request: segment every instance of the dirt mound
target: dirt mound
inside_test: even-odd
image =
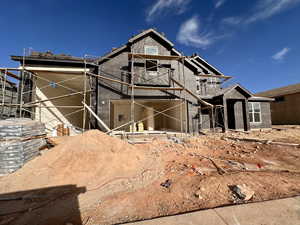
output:
[[[179,143],[173,140],[156,140],[151,143],[132,146],[118,139],[106,135],[98,131],[90,131],[76,137],[70,137],[60,141],[59,145],[26,165],[18,172],[0,179],[0,198],[4,199],[0,204],[0,225],[5,224],[21,225],[25,224],[48,225],[63,225],[70,223],[75,225],[110,224],[139,220],[191,211],[199,209],[210,208],[236,203],[236,199],[229,187],[233,185],[245,185],[255,193],[252,198],[244,203],[294,196],[300,194],[300,151],[294,147],[270,145],[266,144],[242,142],[227,139],[220,135],[215,134],[185,139]],[[33,189],[33,191],[23,191]],[[8,194],[2,193],[15,192]]]
[[[119,139],[107,135],[97,130],[92,130],[80,135],[68,138],[65,142],[49,150],[27,164],[20,170],[13,174],[7,176],[0,179],[0,193],[19,191],[72,184],[85,187],[87,191],[102,189],[102,196],[122,190],[128,190],[141,187],[155,179],[157,175],[156,170],[160,165],[156,160],[157,158],[151,157],[147,151],[141,151],[135,147]]]

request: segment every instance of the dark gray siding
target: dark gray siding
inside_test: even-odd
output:
[[[272,127],[271,119],[270,102],[260,102],[261,108],[261,123],[250,123],[250,128],[253,129],[270,128]],[[250,101],[248,102],[252,102],[254,101]]]
[[[243,104],[245,104],[241,101],[236,101],[234,105],[234,113],[235,125],[235,129],[244,129],[245,127],[244,122],[245,124],[244,119],[244,113]]]
[[[98,116],[103,120],[106,125],[110,126],[110,100],[116,100],[121,98],[122,97],[118,94],[101,86],[102,85],[98,85],[98,109],[97,107],[98,112]],[[98,127],[102,128],[99,123],[98,122]]]
[[[168,67],[170,67],[171,63],[170,60],[157,60],[158,65],[160,65],[157,69],[157,70],[159,77],[151,75],[149,72],[146,72],[146,60],[142,58],[135,58],[134,61],[135,63],[134,70],[137,75],[135,82],[136,84],[147,85],[162,85],[166,86],[170,85],[170,82],[169,77],[171,72]],[[140,40],[136,42],[131,46],[132,52],[132,53],[136,53],[145,54],[145,46],[153,46],[157,47],[158,51],[158,55],[170,56],[172,52],[168,49],[157,40],[156,40],[154,36],[149,35]]]
[[[188,113],[188,118],[189,128],[188,132],[191,133],[198,133],[199,131],[199,116],[198,107],[197,107],[192,104],[188,104],[188,109],[187,107]]]
[[[150,36],[146,36],[121,51],[110,57],[112,59],[100,62],[100,74],[114,79],[124,81],[130,83],[131,81],[130,75],[131,69],[131,64],[128,58],[128,54],[129,52],[145,54],[144,49],[145,45],[150,46],[157,46],[159,55],[164,55],[168,56],[171,55],[171,49],[165,46],[154,37]],[[158,70],[158,75],[166,74],[162,76],[163,80],[157,79],[148,83],[145,81],[149,78],[145,71],[145,59],[134,59],[134,71],[135,77],[134,81],[136,85],[150,85],[154,86],[169,85],[169,87],[177,86],[170,82],[168,71],[172,71],[173,78],[186,86],[186,87],[194,92],[196,91],[196,77],[193,70],[180,62],[173,60],[158,60],[161,66]],[[111,124],[110,121],[109,100],[118,99],[130,98],[131,93],[131,89],[124,85],[102,80],[104,79],[98,79],[98,99],[97,103],[98,105],[97,110],[98,115],[107,125]],[[192,105],[197,103],[196,99],[188,94],[184,94],[184,92],[176,91],[167,91],[149,90],[135,89],[135,98],[163,99],[168,98],[182,98],[186,97],[188,101],[188,130],[191,132],[197,132],[199,122],[198,111],[198,107]]]

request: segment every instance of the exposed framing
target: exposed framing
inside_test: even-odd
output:
[[[84,66],[83,70],[79,70],[62,71],[59,69],[56,71],[49,69],[48,71],[45,67],[42,71],[51,72],[68,72],[71,74],[75,73],[82,79],[83,85],[83,91],[76,92],[65,84],[69,80],[77,78],[70,78],[56,82],[56,85],[68,90],[68,94],[61,95],[45,99],[30,101],[32,102],[23,103],[23,99],[24,95],[34,91],[35,90],[28,91],[24,91],[24,84],[25,74],[29,74],[36,79],[45,79],[40,77],[34,68],[26,67],[25,60],[25,49],[21,68],[0,68],[0,71],[5,71],[6,76],[11,76],[16,79],[20,80],[18,92],[20,96],[20,100],[18,104],[11,104],[12,107],[19,107],[19,116],[22,117],[24,112],[28,112],[35,115],[37,110],[41,111],[42,108],[66,108],[75,109],[71,112],[63,116],[66,117],[83,111],[82,125],[81,130],[84,131],[86,127],[86,121],[87,115],[95,117],[99,122],[100,118],[91,111],[91,101],[87,103],[87,95],[93,90],[88,90],[87,85],[90,77],[96,77],[107,82],[118,83],[127,86],[130,91],[131,109],[130,113],[131,117],[130,121],[118,127],[111,130],[106,129],[109,134],[116,130],[129,124],[132,126],[132,132],[135,131],[134,127],[136,123],[146,120],[148,117],[136,122],[134,116],[135,104],[145,108],[146,106],[135,101],[135,90],[138,89],[148,90],[171,91],[178,92],[182,103],[175,106],[181,108],[180,113],[180,119],[171,116],[163,113],[173,108],[174,106],[160,111],[155,110],[155,114],[149,117],[154,117],[158,115],[166,115],[171,119],[181,122],[181,132],[188,133],[188,125],[189,121],[187,107],[188,103],[187,99],[187,95],[189,95],[196,99],[200,104],[205,106],[212,110],[212,115],[214,109],[213,105],[203,100],[186,87],[185,66],[185,56],[148,55],[131,52],[128,55],[131,70],[127,72],[131,77],[131,82],[129,83],[104,76],[100,74],[96,74],[89,72],[86,65],[90,64],[85,54],[83,61]],[[154,60],[158,62],[156,66],[159,74],[159,60],[174,60],[178,62],[178,71],[179,81],[170,76],[170,82],[173,84],[172,87],[163,87],[139,86],[135,85],[135,78],[139,76],[134,70],[134,63],[135,59]],[[49,106],[43,106],[42,103],[53,100],[63,98],[67,98],[76,95],[82,95],[82,105],[78,106],[65,105]],[[19,72],[19,76],[12,73],[11,71],[15,71]],[[182,114],[182,110],[183,104],[185,107],[184,114]],[[50,85],[46,85],[40,88],[45,88]],[[106,128],[109,127],[105,124]],[[52,122],[53,120],[47,122]]]

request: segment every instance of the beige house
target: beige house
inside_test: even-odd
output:
[[[260,96],[275,98],[275,102],[271,102],[271,110],[272,124],[277,125],[299,125],[300,123],[300,83],[292,85],[291,85],[278,88],[270,90],[264,92],[256,93]]]

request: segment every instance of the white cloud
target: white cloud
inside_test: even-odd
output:
[[[273,59],[278,61],[283,60],[286,55],[290,50],[291,49],[286,47],[284,48],[272,56]]]
[[[226,1],[227,0],[217,0],[215,4],[215,8],[218,8],[222,6]]]
[[[258,0],[257,4],[255,4],[253,8],[249,11],[248,15],[244,16],[236,17],[229,17],[222,19],[222,23],[229,25],[251,24],[252,23],[259,21],[265,20],[286,10],[294,7],[298,4],[300,3],[300,0]]]
[[[171,9],[175,11],[176,14],[181,14],[186,11],[187,7],[191,0],[156,0],[156,2],[148,9],[147,13],[146,17],[147,16],[146,20],[149,22],[153,20],[156,16],[160,15],[163,11]]]
[[[222,18],[222,23],[230,25],[237,25],[241,23],[242,21],[243,20],[239,17],[228,17],[223,19]]]
[[[300,2],[300,0],[260,0],[254,9],[254,13],[244,22],[249,23],[251,23],[261,20],[267,19],[281,12],[294,6]]]
[[[197,16],[194,16],[182,24],[179,31],[177,35],[177,40],[181,43],[190,46],[192,46],[206,49],[209,45],[211,45],[214,40],[213,36],[212,38],[212,33],[208,32],[200,32],[200,22]]]

